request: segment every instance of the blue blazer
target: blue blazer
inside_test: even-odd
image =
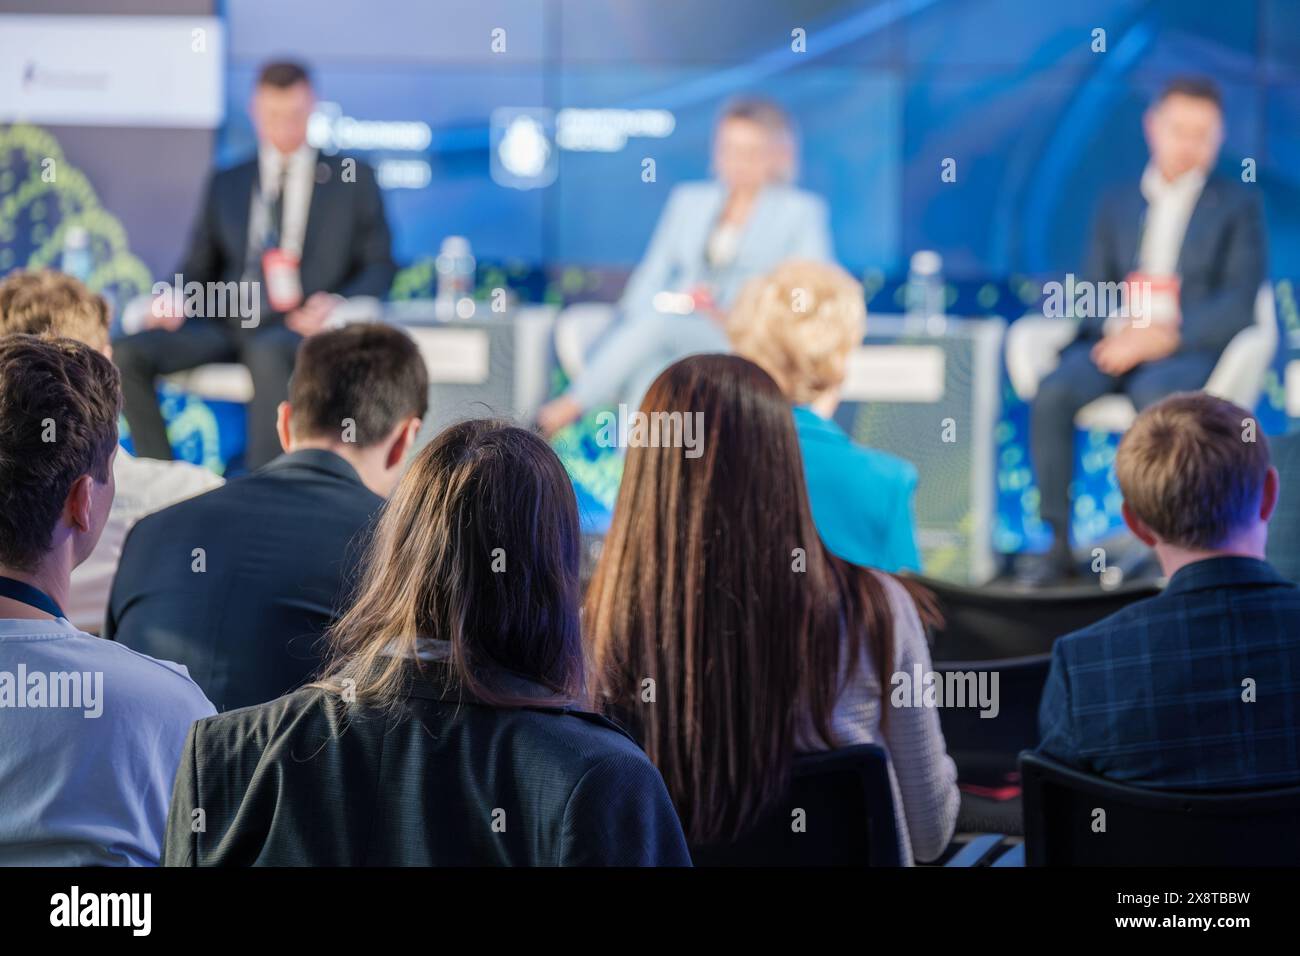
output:
[[[784,259],[797,257],[827,262],[833,261],[827,206],[821,198],[795,187],[774,185],[761,190],[747,222],[733,263],[715,272],[707,265],[706,246],[727,197],[725,186],[715,181],[685,182],[672,189],[642,261],[629,279],[620,304],[625,315],[651,310],[654,294],[664,290],[685,291],[698,284],[709,283],[720,306],[729,304],[747,279],[767,272]]]
[[[794,418],[804,462],[805,477],[815,525],[829,551],[850,562],[891,572],[903,570],[920,571],[920,560],[916,540],[913,513],[913,498],[918,478],[915,467],[905,460],[856,444],[838,424],[822,418],[807,407],[794,407]]]
[[[1281,495],[1269,524],[1269,534],[1266,549],[1267,561],[1285,578],[1300,585],[1300,495],[1294,494],[1288,489],[1300,488],[1300,432],[1294,432],[1286,435],[1269,436],[1268,440],[1273,464],[1278,470],[1280,487],[1285,489]]]
[[[1262,561],[1243,557],[1216,557],[1192,563],[1176,572],[1161,595],[1136,603],[1054,643],[1051,668],[1040,707],[1041,752],[1087,772],[1121,781],[1158,788],[1197,790],[1257,789],[1300,784],[1300,590]],[[1254,702],[1245,701],[1249,681],[1254,681]]]
[[[299,449],[219,488],[142,518],[127,536],[112,589],[104,635],[140,652],[182,664],[220,712],[267,701],[295,689],[314,676],[323,661],[322,635],[347,598],[371,523],[385,502],[366,487],[348,461],[323,449]],[[192,548],[203,547],[207,570],[194,573]]]
[[[1267,243],[1261,206],[1255,190],[1218,174],[1209,175],[1187,226],[1176,267],[1181,279],[1180,301],[1182,316],[1180,351],[1219,355],[1235,334],[1254,323],[1254,303],[1259,288],[1267,274]],[[1087,278],[1096,282],[1118,282],[1136,267],[1147,203],[1136,181],[1106,195],[1097,212],[1086,268]],[[1090,340],[1100,337],[1105,317],[1094,317],[1080,323],[1080,338]]]

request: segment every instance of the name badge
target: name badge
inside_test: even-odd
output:
[[[302,289],[299,268],[299,257],[282,249],[275,248],[264,251],[262,258],[263,276],[270,306],[277,312],[286,313],[297,307],[302,301]]]

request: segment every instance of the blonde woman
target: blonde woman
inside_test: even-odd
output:
[[[888,571],[921,570],[913,514],[913,498],[917,480],[916,468],[902,459],[857,444],[831,419],[839,403],[849,355],[865,335],[866,313],[862,287],[838,266],[805,260],[787,260],[768,275],[750,281],[740,293],[727,319],[727,333],[736,351],[768,370],[792,404],[815,525],[830,550],[847,561]]]
[[[593,407],[621,400],[635,408],[658,373],[677,359],[693,353],[725,351],[727,344],[720,318],[742,284],[790,256],[830,261],[832,257],[828,212],[824,200],[793,185],[798,153],[792,121],[776,103],[756,98],[731,100],[716,123],[713,145],[713,180],[678,184],[671,193],[642,262],[630,278],[618,307],[622,316],[596,347],[580,376],[564,394],[546,404],[538,413],[538,423],[548,435],[571,423]]]

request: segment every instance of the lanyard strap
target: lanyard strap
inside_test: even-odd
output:
[[[27,583],[0,575],[0,596],[6,597],[52,615],[57,618],[66,617],[57,603],[44,592]]]

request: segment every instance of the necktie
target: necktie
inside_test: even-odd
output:
[[[278,182],[278,189],[273,198],[268,210],[269,217],[267,238],[264,244],[265,249],[278,248],[281,244],[282,238],[284,203],[288,172],[288,162],[284,160],[281,164]]]

